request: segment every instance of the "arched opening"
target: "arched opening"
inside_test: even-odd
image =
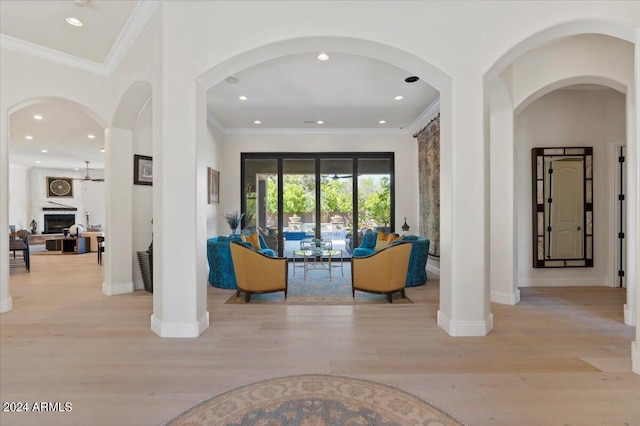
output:
[[[152,241],[153,193],[151,182],[138,180],[134,176],[135,156],[153,157],[152,105],[151,101],[152,89],[150,83],[142,80],[131,85],[124,93],[115,112],[112,124],[107,133],[106,153],[107,157],[106,170],[106,189],[110,202],[107,207],[107,224],[105,246],[105,281],[103,285],[103,292],[110,295],[130,292],[145,288],[136,253],[148,250]],[[131,164],[132,167],[118,167],[117,173],[112,164]],[[152,174],[146,178],[152,179]]]
[[[28,250],[22,250],[23,258],[28,255],[30,271],[40,273],[60,267],[61,257],[42,255],[74,253],[86,257],[98,251],[96,236],[101,235],[105,220],[104,166],[104,120],[85,106],[67,99],[52,97],[43,97],[26,100],[9,109],[9,189],[12,196],[9,201],[9,224],[11,230],[28,232]],[[10,284],[29,278],[26,262],[12,256],[10,260]],[[75,239],[68,238],[73,225],[81,226],[79,238]],[[95,274],[102,275],[99,265],[94,262]]]
[[[572,284],[610,285],[613,265],[606,251],[613,248],[611,227],[608,222],[613,210],[605,195],[610,189],[608,185],[613,176],[610,160],[610,144],[623,139],[634,145],[633,131],[637,118],[636,106],[632,96],[626,96],[634,85],[634,37],[629,28],[608,22],[580,21],[557,26],[541,32],[518,44],[503,56],[485,75],[485,87],[490,87],[490,96],[497,96],[501,86],[503,100],[502,111],[494,105],[488,107],[486,113],[491,124],[488,136],[491,154],[492,194],[491,215],[492,219],[492,235],[499,234],[510,249],[500,252],[492,249],[490,254],[492,297],[494,301],[513,304],[519,301],[519,286],[556,282],[550,285]],[[582,276],[576,270],[540,271],[531,267],[531,151],[524,152],[520,142],[524,139],[535,146],[545,146],[552,141],[565,146],[584,145],[594,134],[583,133],[589,126],[579,125],[580,118],[573,114],[580,110],[584,111],[582,117],[591,116],[595,123],[603,124],[606,114],[616,122],[616,131],[605,135],[602,125],[598,127],[601,142],[589,144],[601,147],[596,151],[600,165],[600,174],[594,185],[600,185],[600,202],[605,208],[600,214],[599,248],[601,257],[594,270],[598,278]],[[539,112],[542,105],[548,106],[547,112],[556,111],[544,129],[529,121]],[[625,323],[630,324],[628,310],[635,310],[635,288],[628,288],[625,309]],[[635,159],[629,157],[626,164],[632,166],[626,171],[630,182],[636,174]],[[509,274],[498,273],[498,262],[509,264]],[[629,221],[636,217],[636,210],[631,201],[627,210]],[[635,266],[626,271],[629,282],[635,282]],[[501,182],[511,182],[509,190],[500,192]],[[501,215],[510,217],[508,223],[493,220]],[[493,298],[494,293],[512,296],[499,300]],[[528,209],[524,207],[523,194],[528,194]],[[635,238],[629,231],[630,245],[635,244]],[[627,152],[635,157],[635,146]],[[563,127],[573,120],[574,128]],[[609,106],[607,112],[601,109],[599,114],[594,111]],[[593,109],[585,110],[590,102]],[[560,122],[566,113],[566,122]],[[546,131],[557,129],[551,135]],[[564,102],[564,108],[558,108]]]
[[[441,166],[448,175],[452,164],[451,147],[451,83],[450,77],[432,65],[417,57],[392,47],[364,40],[338,37],[307,37],[270,44],[238,55],[211,69],[199,77],[198,116],[211,115],[205,103],[206,92],[220,84],[227,78],[257,65],[280,58],[313,53],[318,51],[348,55],[356,55],[382,62],[406,70],[409,75],[416,75],[439,91],[442,135]],[[213,148],[203,148],[198,157],[209,157],[212,168],[224,167],[223,172],[227,181],[240,182],[240,154],[234,146],[225,147],[224,166],[221,159],[224,135],[213,132]],[[234,187],[221,192],[220,205],[203,206],[203,216],[207,217],[207,229],[197,234],[212,236],[222,233],[228,232],[226,224],[218,219],[226,212],[238,209],[241,204],[240,191]],[[441,183],[441,223],[443,246],[450,247],[451,197],[450,180],[444,179]],[[442,254],[440,278],[441,304],[445,304],[451,301],[451,288],[450,253],[445,249]],[[208,270],[204,257],[198,268],[205,277]],[[277,151],[286,151],[287,142],[280,138]],[[399,229],[402,222],[402,212],[396,212],[396,217],[400,217],[400,222],[395,225]],[[238,154],[237,162],[229,153]],[[201,188],[199,192],[206,193],[206,188]],[[418,228],[418,224],[413,222],[412,227]],[[206,139],[206,136],[198,136],[198,139]],[[413,216],[417,218],[417,212],[411,212]],[[200,243],[205,246],[204,236]],[[406,138],[411,141],[411,133]],[[203,135],[206,132],[199,128]]]

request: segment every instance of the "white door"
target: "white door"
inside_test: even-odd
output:
[[[551,211],[550,258],[555,259],[584,258],[584,201],[583,197],[584,189],[583,162],[582,158],[561,158],[552,160],[553,175],[551,183],[551,196],[553,201],[551,205]]]

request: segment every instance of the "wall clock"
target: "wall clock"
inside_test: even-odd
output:
[[[47,177],[47,197],[73,197],[73,179],[64,177]]]

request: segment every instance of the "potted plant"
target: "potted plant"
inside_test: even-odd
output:
[[[225,214],[225,218],[227,222],[231,229],[232,234],[236,235],[240,234],[240,230],[239,228],[242,220],[245,215],[245,213],[238,213],[236,210],[235,212],[227,214]]]

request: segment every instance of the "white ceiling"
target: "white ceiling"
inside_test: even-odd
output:
[[[412,131],[429,117],[420,117],[439,98],[439,93],[422,80],[409,84],[403,80],[411,74],[392,65],[361,56],[327,52],[330,56],[329,61],[318,61],[317,52],[283,57],[254,66],[233,75],[240,81],[236,84],[222,82],[209,91],[208,106],[210,119],[225,132],[347,131],[360,130],[385,132]],[[142,10],[153,14],[152,2],[118,0],[63,1],[49,0],[40,1],[0,0],[0,35],[3,46],[19,44],[21,49],[31,49],[30,54],[37,56],[44,50],[49,60],[59,54],[69,64],[69,57],[76,59],[80,68],[89,63],[99,67],[111,61],[109,69],[115,68],[113,57],[123,39],[135,37]],[[104,168],[104,162],[98,148],[104,146],[103,131],[87,113],[75,104],[49,100],[13,113],[11,117],[10,140],[11,163],[32,167],[71,168],[84,166],[84,160],[90,160],[92,168]],[[84,20],[84,27],[72,27],[64,21],[69,15]],[[46,119],[36,123],[32,117],[37,108]],[[35,137],[31,142],[23,139],[28,133]],[[90,132],[98,137],[91,141],[86,138]],[[248,96],[248,101],[239,101],[239,95]],[[322,125],[304,122],[324,120]],[[263,124],[255,125],[253,120],[261,120]],[[47,154],[40,153],[40,149],[49,149]],[[402,100],[393,100],[398,95],[404,96]]]
[[[324,61],[317,60],[319,52],[282,57],[253,66],[234,75],[236,83],[222,82],[208,91],[208,112],[214,115],[224,129],[232,131],[240,129],[377,129],[405,129],[439,98],[439,92],[422,80],[412,83],[405,82],[410,73],[387,63],[361,56],[326,52],[330,58]],[[247,100],[239,100],[239,96],[247,96]],[[395,96],[403,96],[403,100],[395,100]],[[262,122],[258,125],[254,124],[255,119]],[[315,124],[319,120],[324,121],[322,125]],[[379,120],[387,121],[380,125]]]
[[[2,34],[77,57],[100,63],[104,63],[133,11],[137,1],[125,0],[96,0],[86,1],[60,0],[31,0],[27,1],[4,0],[0,2],[0,28]],[[64,20],[68,17],[75,17],[83,21],[84,26],[80,27],[71,26]]]

